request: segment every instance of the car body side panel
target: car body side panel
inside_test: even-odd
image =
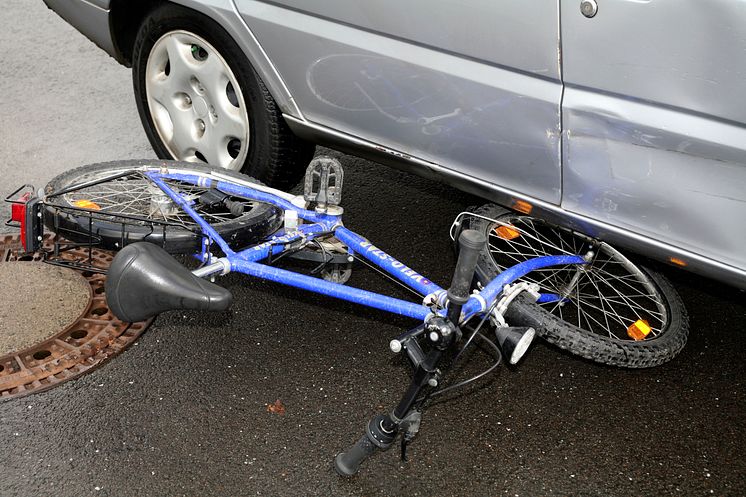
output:
[[[44,0],[44,3],[103,50],[114,57],[115,49],[109,28],[109,16],[110,0]]]
[[[612,0],[599,5],[598,15],[590,20],[581,15],[576,2],[562,2],[563,66],[566,86],[563,103],[564,154],[563,159],[563,209],[624,228],[634,233],[713,258],[743,270],[746,264],[746,100],[736,97],[746,86],[746,2],[719,0],[700,2],[696,0]]]
[[[463,173],[521,191],[536,198],[555,203],[560,202],[560,159],[559,106],[562,86],[559,81],[515,71],[430,47],[397,39],[316,16],[252,0],[236,0],[239,11],[278,69],[306,119],[383,145]],[[542,28],[559,30],[550,8]],[[555,39],[545,50],[556,53],[558,43]],[[496,16],[494,29],[500,29],[501,24]]]
[[[558,53],[556,49],[558,38],[557,0],[532,0],[531,13],[527,16],[525,0],[471,0],[467,3],[451,0],[378,0],[374,2],[349,0],[274,0],[273,3],[404,41],[427,46],[516,70],[521,70],[556,80],[560,79]]]
[[[563,208],[622,227],[634,232],[746,269],[746,164],[743,147],[746,142],[746,128],[676,111],[589,92],[568,89],[565,94],[564,120],[566,128]]]
[[[447,169],[438,164],[407,155],[355,136],[347,135],[336,130],[286,116],[288,123],[297,134],[315,142],[324,143],[339,149],[404,170],[410,170],[429,178],[439,180],[502,205],[513,206],[519,200],[528,201],[532,207],[532,215],[603,240],[615,246],[643,254],[651,258],[668,262],[672,256],[686,262],[688,270],[716,279],[746,290],[746,269],[740,269],[717,260],[670,245],[649,237],[641,236],[627,229],[622,228],[563,209],[559,206],[532,198],[525,195],[464,174],[456,170]]]
[[[746,99],[734,97],[743,93],[746,80],[746,2],[739,0],[616,0],[599,1],[598,15],[588,20],[580,12],[579,1],[561,0],[563,75],[566,83],[661,104],[740,123],[746,123]]]

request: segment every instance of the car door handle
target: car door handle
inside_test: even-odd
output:
[[[583,15],[588,18],[593,18],[597,14],[598,10],[598,5],[596,0],[582,0],[580,4],[580,10]]]

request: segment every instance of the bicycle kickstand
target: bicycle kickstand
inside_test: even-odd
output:
[[[357,473],[362,462],[378,450],[386,450],[392,445],[400,432],[405,432],[404,445],[419,428],[421,413],[412,409],[424,388],[437,386],[439,378],[438,365],[444,353],[457,343],[461,335],[458,325],[460,319],[462,306],[468,301],[478,255],[487,241],[483,233],[473,230],[464,230],[459,237],[460,252],[452,282],[448,292],[448,309],[446,317],[439,316],[429,319],[426,324],[404,334],[408,355],[415,368],[412,380],[399,403],[389,414],[380,414],[371,419],[366,428],[365,433],[352,447],[336,456],[334,463],[336,472],[343,476],[351,476]],[[434,346],[425,356],[415,338],[424,332]]]

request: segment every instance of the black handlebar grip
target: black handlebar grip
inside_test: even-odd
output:
[[[525,293],[517,296],[505,311],[505,318],[511,326],[530,327],[538,331],[546,329],[549,325],[547,316],[552,317],[546,313],[541,313],[536,311],[536,306],[533,300]]]
[[[361,438],[349,449],[345,452],[339,453],[336,457],[334,463],[335,469],[338,474],[342,476],[352,476],[357,473],[362,462],[374,453],[377,448],[366,434]]]
[[[459,237],[459,255],[451,285],[448,290],[449,310],[449,317],[454,323],[458,323],[461,306],[467,302],[470,296],[469,292],[470,290],[479,255],[486,243],[486,236],[480,231],[468,229],[462,232]]]

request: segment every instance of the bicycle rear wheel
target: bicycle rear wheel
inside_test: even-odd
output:
[[[488,245],[482,252],[478,263],[477,274],[482,283],[488,282],[505,268],[538,256],[568,254],[585,256],[589,262],[584,265],[542,269],[528,274],[523,280],[538,284],[542,292],[557,295],[555,300],[536,305],[519,298],[511,307],[517,314],[532,316],[537,333],[549,342],[577,355],[605,364],[633,368],[653,367],[674,358],[685,345],[689,329],[687,313],[676,291],[664,277],[649,269],[637,266],[617,250],[604,242],[532,217],[508,212],[497,205],[488,205],[476,211],[478,215],[490,218],[495,222],[476,218],[471,223],[472,228],[481,230],[487,235]]]
[[[245,181],[260,182],[239,173],[190,163],[155,160],[126,160],[83,166],[64,173],[51,180],[43,192],[48,195],[66,188],[105,178],[129,171],[137,172],[90,186],[47,198],[48,205],[45,220],[48,228],[75,242],[87,242],[90,234],[100,238],[103,248],[117,250],[130,243],[146,241],[158,244],[171,253],[191,253],[199,249],[202,239],[196,224],[187,214],[173,204],[160,189],[142,176],[142,172],[167,168],[172,171],[208,177],[214,169],[224,175]],[[282,212],[272,205],[236,197],[229,198],[243,205],[243,213],[235,215],[228,208],[203,205],[196,201],[192,207],[232,246],[238,248],[255,243],[278,229],[282,221]],[[195,201],[206,192],[208,188],[168,179],[167,184],[186,199]],[[152,221],[170,223],[155,229],[146,221],[121,223],[114,217],[118,214],[137,217]],[[71,211],[56,211],[54,206],[69,207],[94,207],[96,215],[92,222],[89,216]]]

